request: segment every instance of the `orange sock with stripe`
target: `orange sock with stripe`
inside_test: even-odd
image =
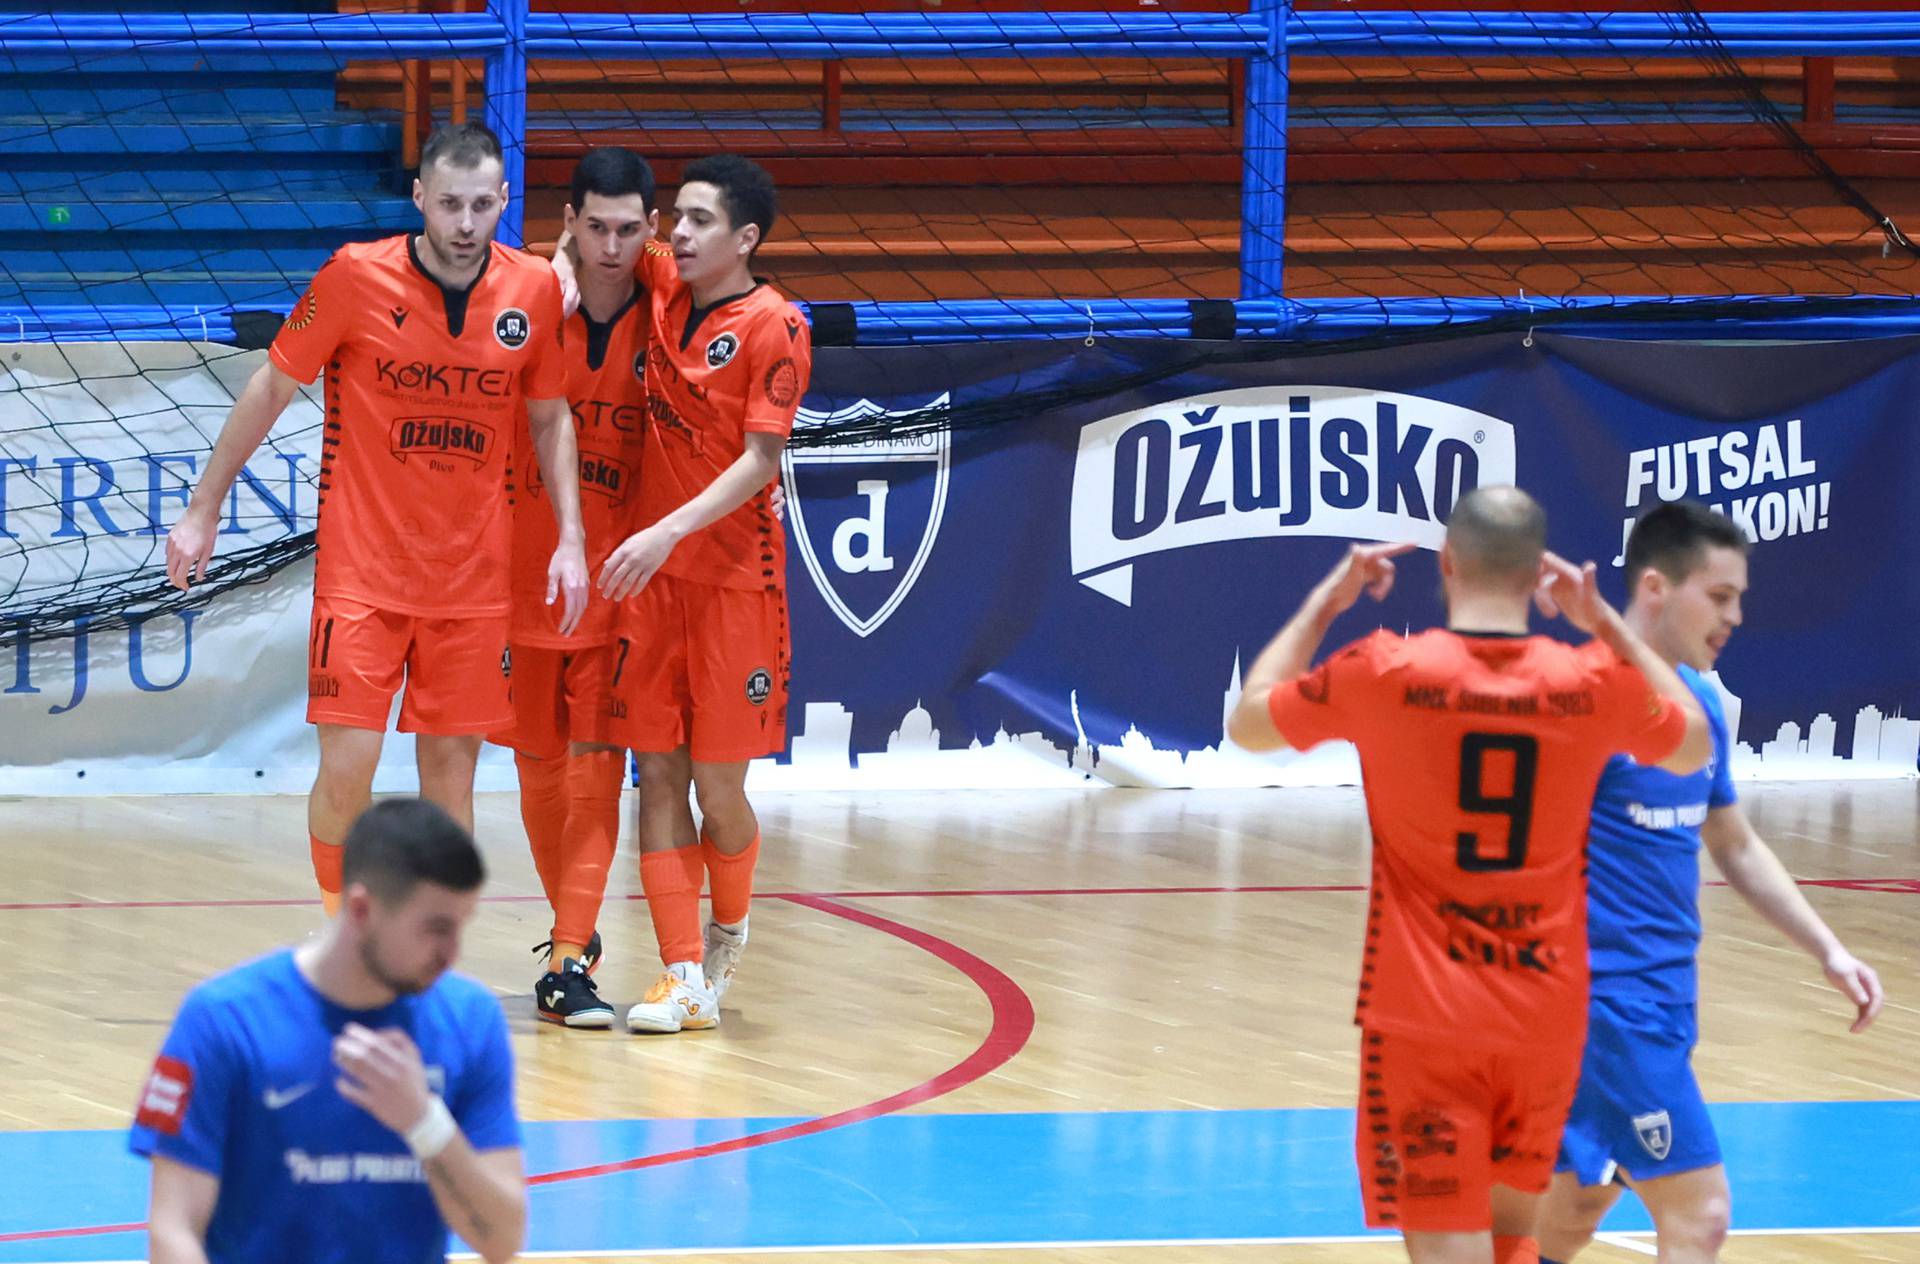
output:
[[[1537,1240],[1531,1236],[1495,1235],[1493,1239],[1495,1264],[1540,1264]]]
[[[539,760],[516,752],[515,763],[518,777],[520,813],[538,875],[550,906],[554,906],[568,812],[568,759],[564,756]]]
[[[696,843],[669,851],[642,853],[640,865],[642,884],[653,921],[663,963],[700,962],[703,958],[699,903],[703,874],[701,848]]]
[[[736,927],[747,919],[753,888],[753,879],[761,842],[760,836],[756,834],[749,846],[737,854],[729,855],[719,850],[710,839],[702,838],[702,852],[709,879],[713,920],[725,926]]]
[[[320,889],[324,909],[328,917],[337,916],[340,907],[342,886],[342,865],[343,845],[323,842],[310,832],[310,857],[316,880]]]
[[[563,954],[577,956],[595,930],[617,844],[622,777],[626,759],[622,751],[592,751],[571,756],[567,761],[568,805],[554,885],[549,894],[556,914],[552,934],[556,967]]]

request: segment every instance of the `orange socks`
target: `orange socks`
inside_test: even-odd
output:
[[[1531,1237],[1495,1235],[1493,1240],[1495,1264],[1540,1264],[1537,1240]]]
[[[585,945],[595,929],[617,843],[622,774],[625,768],[625,752],[608,750],[573,755],[565,761],[566,804],[554,879],[547,889],[555,917],[552,935],[558,953],[558,945]]]
[[[640,863],[642,884],[654,925],[663,963],[670,964],[686,961],[699,962],[703,959],[702,931],[699,914],[699,902],[703,876],[701,847],[695,844],[669,851],[642,853]]]
[[[516,753],[515,762],[520,790],[520,812],[538,874],[549,903],[553,904],[560,873],[564,831],[568,815],[568,760],[564,754],[556,758],[537,759]]]
[[[710,840],[703,837],[701,848],[710,883],[712,914],[714,921],[729,926],[736,926],[747,919],[752,893],[754,872],[760,848],[760,836],[756,835],[750,845],[738,854],[730,855],[721,852]]]
[[[310,857],[316,880],[320,889],[324,909],[328,917],[336,916],[340,907],[342,884],[342,845],[323,842],[310,832]]]

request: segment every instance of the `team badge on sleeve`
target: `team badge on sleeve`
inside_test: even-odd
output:
[[[496,339],[500,345],[509,350],[516,350],[525,344],[531,336],[531,322],[526,313],[518,308],[503,309],[497,316],[494,328]]]
[[[791,357],[783,357],[771,366],[764,379],[764,392],[769,402],[779,408],[792,407],[798,400],[800,392],[798,368]]]
[[[290,331],[297,332],[311,325],[317,315],[317,295],[310,287],[302,300],[284,322],[284,327]]]
[[[178,1059],[162,1054],[157,1059],[142,1090],[135,1123],[166,1135],[178,1135],[183,1124],[191,1097],[193,1077],[191,1069]]]

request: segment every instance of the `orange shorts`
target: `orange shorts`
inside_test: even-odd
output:
[[[1491,1187],[1497,1183],[1525,1192],[1543,1192],[1550,1181],[1562,1131],[1579,1078],[1581,1045],[1550,1044],[1528,1051],[1499,1052],[1463,1049],[1449,1043],[1362,1029],[1362,1093],[1355,1144],[1368,1226],[1430,1232],[1473,1232],[1491,1229]]]
[[[663,753],[687,746],[694,762],[735,763],[784,750],[790,657],[787,614],[784,592],[722,588],[657,574],[640,593],[623,604],[619,618],[609,710],[611,741],[640,752]]]
[[[395,693],[406,685],[398,722],[398,731],[439,735],[485,734],[512,722],[507,656],[508,620],[506,614],[442,619],[393,612],[350,599],[315,594],[310,635],[308,722],[385,731]]]
[[[564,649],[514,644],[511,648],[512,725],[488,736],[490,741],[534,758],[556,758],[566,754],[570,743],[608,743],[607,702],[614,648],[607,643]]]

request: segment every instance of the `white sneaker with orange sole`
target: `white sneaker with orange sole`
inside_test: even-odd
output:
[[[683,1031],[709,1029],[719,1022],[719,1006],[714,990],[707,984],[700,962],[679,962],[671,965],[647,992],[641,1002],[630,1008],[627,1017],[628,1030],[635,1032],[667,1034]]]

